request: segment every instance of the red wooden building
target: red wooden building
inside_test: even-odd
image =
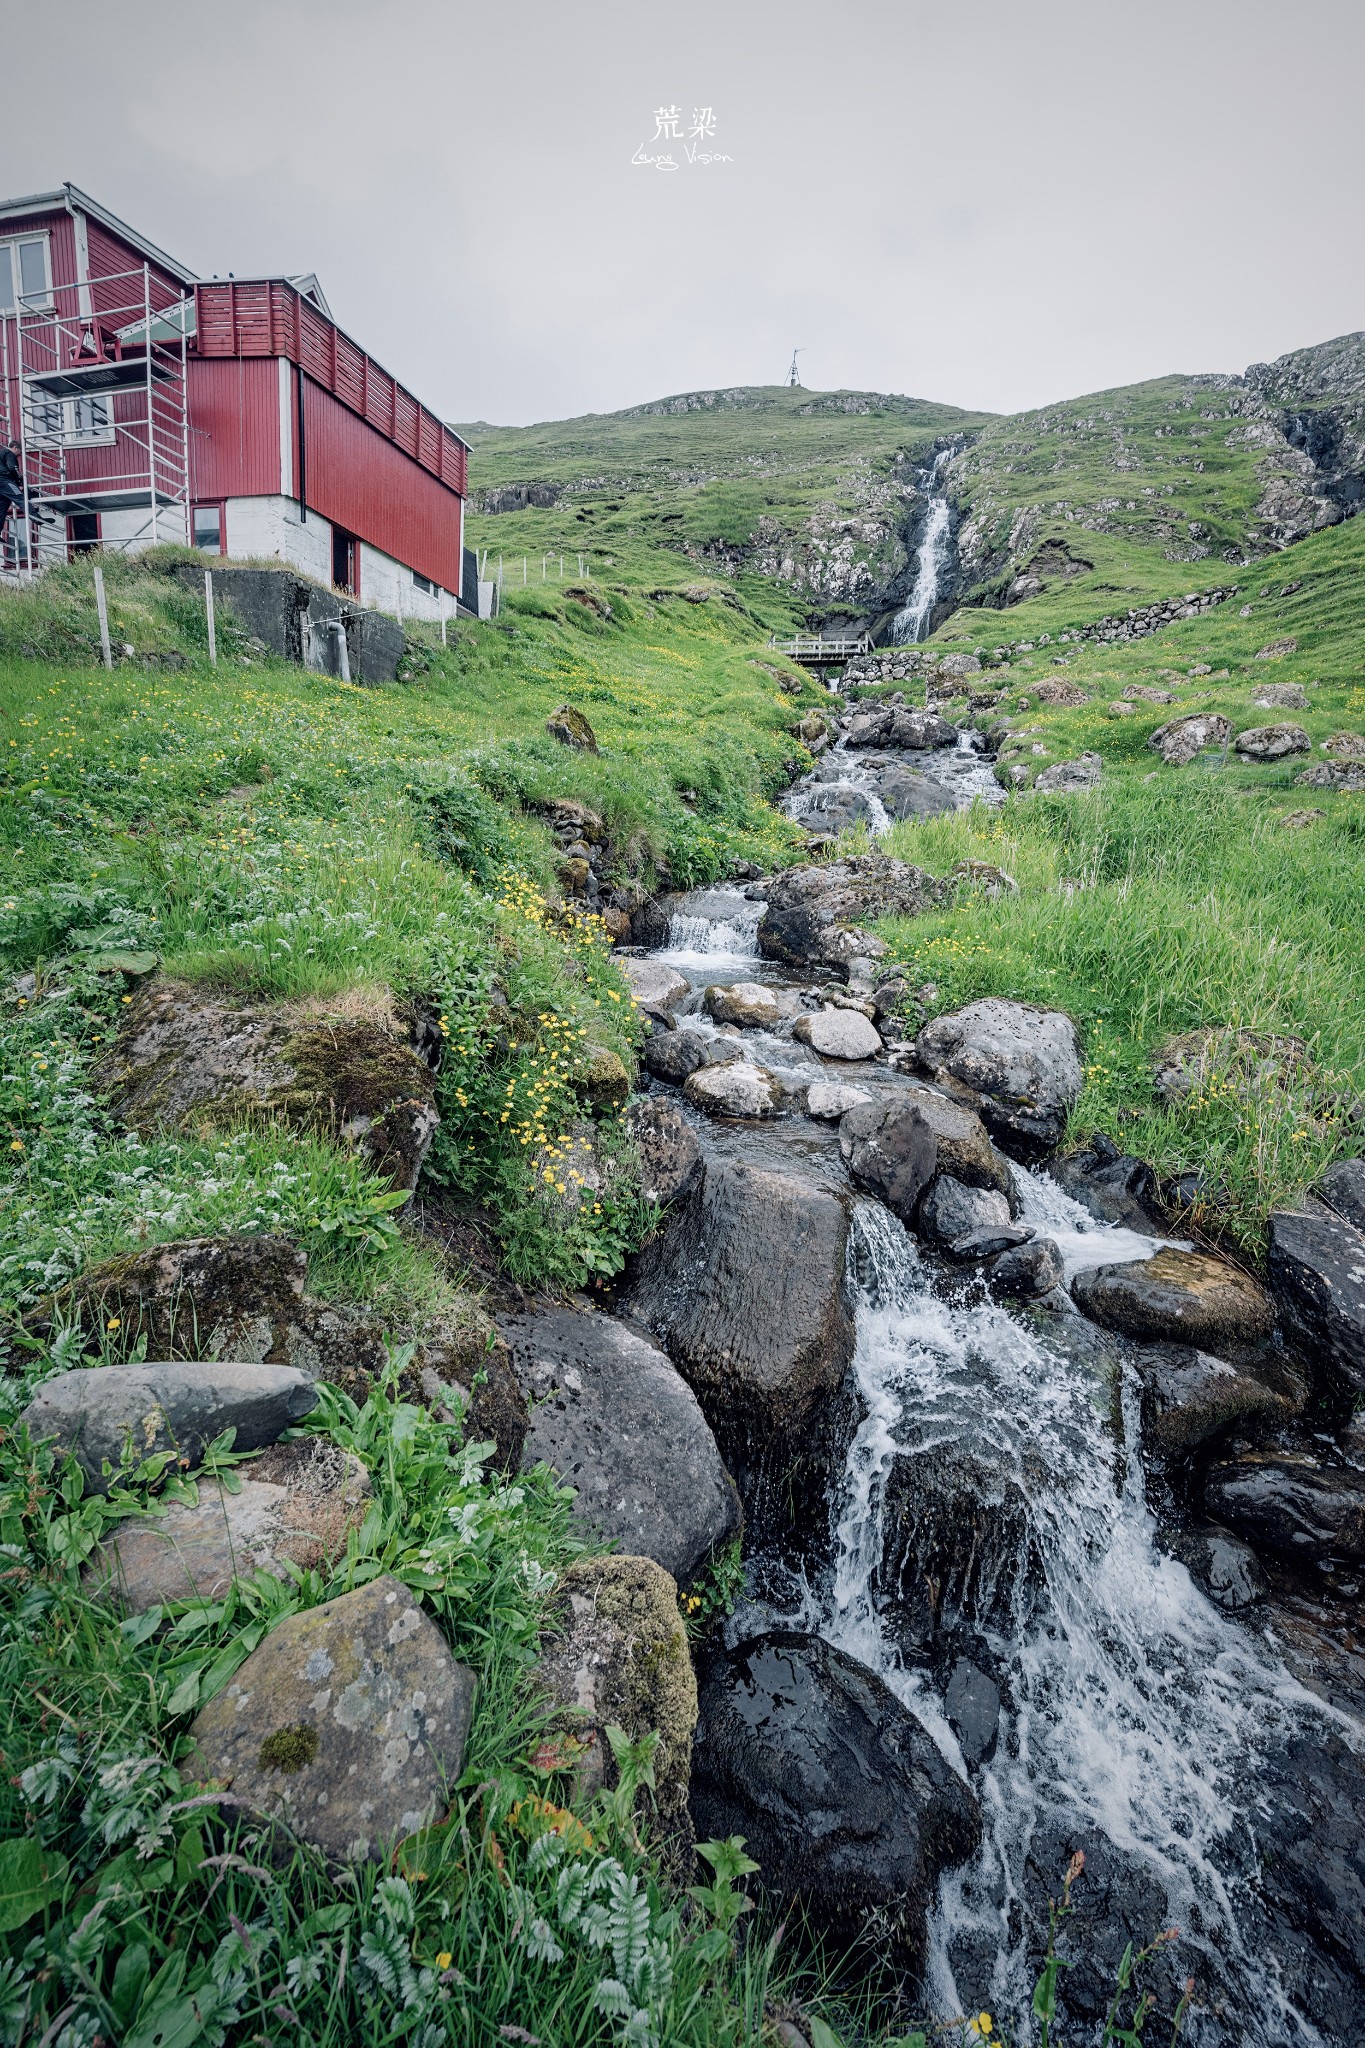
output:
[[[0,437],[19,446],[31,516],[10,522],[3,568],[23,570],[89,545],[135,548],[175,538],[233,557],[276,557],[385,611],[436,618],[452,613],[464,583],[463,522],[468,450],[462,440],[338,328],[314,277],[202,280],[69,183],[58,190],[0,203]]]

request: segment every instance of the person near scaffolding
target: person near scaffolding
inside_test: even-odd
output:
[[[11,442],[0,451],[0,542],[2,542],[11,515],[22,516],[25,499],[25,487],[18,443]]]

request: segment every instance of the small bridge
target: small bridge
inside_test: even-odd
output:
[[[819,667],[836,665],[873,651],[873,643],[870,636],[866,634],[855,639],[823,639],[818,637],[798,638],[788,641],[780,641],[774,636],[770,639],[769,647],[803,665]]]

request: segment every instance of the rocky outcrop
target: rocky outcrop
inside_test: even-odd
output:
[[[599,750],[593,730],[586,716],[566,702],[552,712],[546,721],[545,729],[549,735],[564,746],[597,754]]]
[[[1241,1095],[1253,1099],[1272,1085],[1289,1088],[1312,1075],[1312,1063],[1305,1041],[1293,1036],[1253,1032],[1224,1026],[1208,1028],[1172,1037],[1160,1049],[1153,1065],[1153,1087],[1163,1102],[1178,1103],[1204,1089],[1213,1080],[1234,1086]]]
[[[587,1529],[655,1562],[678,1579],[687,1581],[711,1553],[737,1532],[740,1520],[737,1496],[694,1392],[663,1352],[623,1324],[598,1313],[565,1308],[540,1311],[505,1319],[505,1332],[520,1383],[533,1404],[522,1460],[525,1471],[544,1461],[577,1493],[575,1516]]]
[[[1335,1558],[1358,1564],[1365,1563],[1365,1473],[1345,1468],[1326,1468],[1307,1455],[1246,1453],[1233,1460],[1212,1466],[1206,1478],[1205,1497],[1210,1512],[1248,1540],[1254,1547],[1302,1565],[1318,1564]]]
[[[882,916],[910,917],[941,906],[951,896],[952,886],[905,862],[875,853],[819,866],[799,866],[787,870],[766,886],[766,907],[758,928],[759,949],[765,957],[799,969],[827,969],[846,977],[851,960],[878,957],[887,950],[881,940],[860,925]]]
[[[78,1458],[90,1492],[107,1493],[106,1462],[113,1472],[159,1453],[169,1453],[189,1470],[200,1464],[205,1447],[230,1427],[236,1432],[232,1448],[244,1452],[269,1446],[316,1407],[318,1398],[312,1379],[292,1367],[216,1362],[206,1367],[165,1361],[71,1370],[46,1381],[19,1417],[34,1439],[55,1438],[58,1452]]]
[[[1034,782],[1034,789],[1040,793],[1069,793],[1094,788],[1101,779],[1103,764],[1102,757],[1092,752],[1087,752],[1072,760],[1057,763],[1041,771]]]
[[[1294,778],[1295,786],[1300,786],[1346,793],[1357,793],[1365,790],[1365,759],[1344,759],[1315,763]]]
[[[639,1275],[626,1301],[631,1313],[658,1333],[695,1390],[722,1442],[773,1432],[788,1434],[804,1420],[817,1396],[837,1386],[852,1355],[853,1331],[843,1287],[848,1221],[844,1201],[827,1189],[789,1175],[722,1160],[710,1160],[701,1186],[663,1232],[641,1253]]]
[[[86,1336],[88,1350],[98,1350],[111,1323],[129,1346],[144,1339],[148,1355],[165,1359],[284,1360],[283,1333],[302,1313],[307,1262],[300,1247],[275,1234],[236,1234],[174,1241],[107,1261],[85,1272],[49,1298],[28,1320],[35,1335],[77,1322]]]
[[[1358,1397],[1365,1393],[1365,1233],[1344,1216],[1278,1212],[1270,1218],[1268,1268],[1270,1286],[1288,1328],[1311,1358],[1323,1362],[1330,1377]]]
[[[679,1086],[694,1072],[708,1063],[712,1056],[712,1042],[693,1031],[679,1029],[675,1030],[656,1030],[646,1039],[641,1059],[648,1072],[668,1084]]]
[[[329,1015],[326,1003],[269,1007],[242,1003],[217,990],[154,978],[140,990],[123,1020],[113,1050],[94,1077],[121,1121],[144,1136],[214,1117],[230,1121],[252,1113],[277,1118],[357,1148],[394,1188],[412,1192],[438,1121],[431,1069],[413,1048],[392,1006],[376,1001],[364,1015],[343,1007]]]
[[[1214,747],[1226,749],[1232,741],[1231,721],[1224,714],[1211,712],[1186,715],[1160,726],[1149,737],[1147,745],[1169,765],[1187,765],[1203,750]]]
[[[1064,1132],[1066,1118],[1083,1085],[1080,1042],[1074,1023],[1065,1013],[997,998],[986,998],[935,1018],[923,1028],[914,1046],[918,1066],[959,1095],[964,1089],[1001,1146],[1024,1157],[1035,1157],[1055,1148]]]
[[[654,1097],[637,1099],[627,1112],[626,1125],[640,1163],[644,1197],[665,1205],[683,1199],[699,1181],[702,1171],[702,1157],[698,1138],[674,1102]]]
[[[191,1726],[192,1753],[181,1768],[188,1778],[217,1784],[252,1815],[283,1821],[294,1834],[334,1861],[379,1860],[400,1839],[439,1819],[462,1769],[475,1692],[474,1674],[454,1661],[441,1633],[401,1582],[385,1575],[358,1590],[280,1621]]]
[[[260,1571],[280,1580],[290,1579],[292,1569],[323,1570],[345,1550],[348,1532],[362,1521],[371,1492],[369,1476],[359,1460],[320,1435],[275,1445],[249,1464],[235,1468],[240,1490],[230,1493],[220,1481],[200,1480],[198,1504],[171,1500],[159,1515],[132,1517],[119,1524],[96,1555],[85,1576],[89,1591],[112,1590],[130,1615],[173,1602],[222,1600],[235,1579]]]
[[[1136,1354],[1136,1368],[1142,1391],[1143,1451],[1160,1462],[1185,1461],[1234,1431],[1252,1438],[1293,1417],[1294,1404],[1256,1378],[1238,1373],[1232,1365],[1201,1350],[1177,1344],[1146,1347]]]
[[[938,1145],[932,1125],[916,1104],[876,1099],[849,1111],[840,1123],[840,1149],[854,1182],[866,1188],[905,1222],[912,1221],[921,1197],[939,1169]]]
[[[1365,1159],[1352,1158],[1336,1161],[1324,1171],[1319,1182],[1319,1194],[1336,1212],[1357,1229],[1365,1233]]]
[[[652,1731],[661,1737],[654,1761],[653,1813],[668,1846],[676,1874],[685,1876],[692,1846],[688,1802],[698,1697],[675,1580],[650,1557],[624,1555],[578,1559],[563,1574],[544,1633],[537,1676],[556,1709],[548,1732],[569,1737],[577,1791],[586,1798],[616,1783],[616,1770],[606,1732],[609,1726],[620,1727],[633,1742]]]
[[[1264,1288],[1250,1274],[1206,1253],[1164,1248],[1148,1259],[1095,1267],[1079,1272],[1072,1281],[1072,1294],[1084,1313],[1110,1330],[1147,1342],[1175,1341],[1220,1355],[1227,1346],[1256,1346],[1270,1336],[1275,1322],[1274,1305]]]
[[[739,1833],[760,1866],[763,1883],[777,1899],[797,1901],[840,1945],[871,1937],[886,1960],[917,1975],[924,1968],[927,1914],[939,1873],[964,1859],[980,1840],[981,1820],[975,1797],[947,1765],[923,1727],[877,1676],[814,1636],[778,1632],[752,1639],[718,1660],[702,1679],[691,1810],[700,1834],[717,1838]]]
[[[855,713],[847,729],[846,738],[849,748],[898,749],[925,751],[954,746],[957,740],[957,728],[933,712],[887,706]]]

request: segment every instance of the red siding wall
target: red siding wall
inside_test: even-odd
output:
[[[301,364],[308,376],[453,491],[464,494],[466,487],[466,451],[457,437],[288,283],[279,281],[217,282],[198,285],[198,351],[204,357],[277,355]]]
[[[279,369],[273,358],[199,360],[192,356],[188,363],[191,495],[196,500],[214,500],[231,496],[272,495],[281,491]]]
[[[307,502],[325,517],[450,590],[459,592],[461,580],[460,498],[385,437],[310,379],[304,378]]]

